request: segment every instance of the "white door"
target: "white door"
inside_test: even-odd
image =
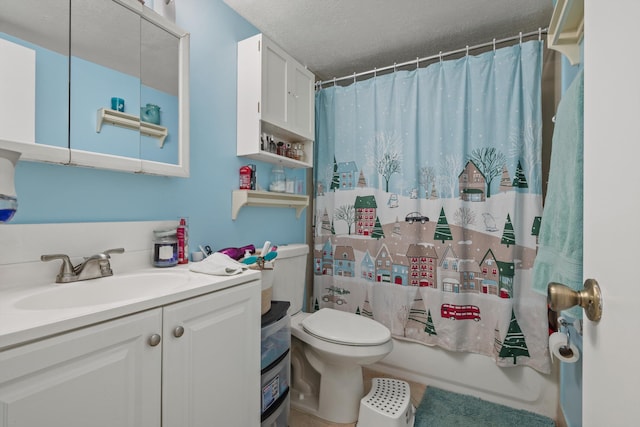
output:
[[[598,324],[585,320],[583,367],[583,425],[587,427],[640,425],[640,283],[637,276],[640,253],[640,225],[638,215],[640,211],[640,183],[638,179],[638,163],[640,155],[640,61],[637,51],[637,26],[640,19],[640,2],[633,0],[604,1],[600,0],[585,0],[585,103],[584,258],[584,277],[597,279],[603,292],[604,306],[602,319]]]
[[[161,345],[150,346],[148,340],[150,336],[161,332],[161,309],[156,309],[103,323],[0,352],[0,427],[13,427],[159,427],[161,420]]]
[[[249,283],[164,307],[163,328],[163,427],[257,427],[260,423],[260,285],[258,281]]]
[[[287,128],[288,115],[290,106],[288,92],[290,91],[288,77],[289,58],[287,54],[265,37],[262,37],[262,67],[263,71],[262,82],[262,119],[283,128]]]
[[[314,82],[315,78],[313,74],[301,65],[294,61],[291,61],[291,66],[289,70],[291,74],[290,90],[289,94],[291,103],[288,120],[292,124],[292,129],[304,137],[310,140],[315,140],[314,87]]]

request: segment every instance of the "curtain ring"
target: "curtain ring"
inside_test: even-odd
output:
[[[442,64],[443,60],[443,54],[441,50],[439,53],[439,60]]]
[[[523,33],[521,31],[519,34],[519,43],[522,44],[523,37]]]
[[[419,57],[416,57],[416,69],[420,68],[419,67]]]
[[[394,72],[396,72],[397,71],[396,66],[396,62],[394,62],[393,67]]]
[[[493,38],[493,50],[495,56],[496,48],[496,40],[497,39]]]
[[[375,66],[373,72],[374,78],[377,77],[377,69]]]
[[[336,84],[336,79],[334,76],[333,81],[333,85],[335,88]]]
[[[469,47],[470,46],[466,45],[466,56],[470,55],[469,54]]]
[[[353,75],[353,82],[356,83],[356,72],[354,72]]]
[[[538,32],[538,41],[541,41],[542,39],[542,29],[543,28],[539,27]]]

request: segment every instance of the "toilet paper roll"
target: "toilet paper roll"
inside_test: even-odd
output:
[[[578,361],[580,357],[578,348],[576,347],[574,343],[570,342],[567,349],[567,344],[568,338],[566,333],[556,332],[549,336],[549,348],[552,355],[552,361],[554,357],[561,362],[570,363],[574,363]]]

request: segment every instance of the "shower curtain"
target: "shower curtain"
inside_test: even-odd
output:
[[[531,41],[473,56],[436,63],[409,71],[399,71],[346,85],[323,88],[316,93],[316,128],[314,240],[314,286],[311,311],[330,307],[370,317],[389,327],[394,337],[450,350],[479,353],[494,358],[499,366],[527,365],[546,373],[550,371],[546,299],[532,290],[531,278],[542,209],[541,182],[541,93],[542,41]]]

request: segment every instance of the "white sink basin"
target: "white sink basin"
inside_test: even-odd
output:
[[[15,303],[16,308],[31,310],[45,310],[74,308],[107,304],[153,296],[185,285],[188,280],[188,272],[164,272],[153,272],[119,275],[65,284],[51,285],[52,289],[41,292],[22,298]]]

